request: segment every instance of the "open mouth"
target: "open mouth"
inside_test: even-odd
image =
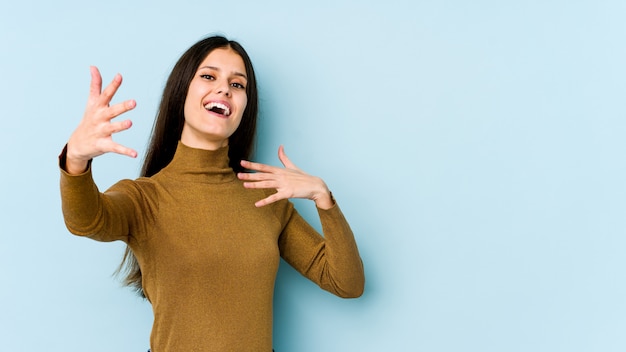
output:
[[[208,102],[204,107],[206,110],[222,115],[226,117],[230,116],[231,112],[229,107],[226,105],[222,103],[216,102]]]

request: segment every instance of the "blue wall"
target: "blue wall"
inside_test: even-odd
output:
[[[466,1],[319,1],[310,5],[287,1],[57,1],[8,1],[0,4],[0,151],[3,163],[0,196],[0,351],[141,351],[147,349],[152,308],[110,277],[124,251],[121,244],[104,244],[69,236],[61,219],[56,156],[81,117],[88,93],[89,65],[99,66],[107,82],[119,71],[125,79],[117,100],[135,98],[139,105],[129,116],[136,125],[116,139],[143,152],[164,81],[175,60],[188,46],[207,34],[222,33],[241,42],[248,49],[258,71],[262,108],[258,160],[276,164],[275,150],[282,143],[296,165],[327,180],[355,231],[366,268],[366,293],[358,300],[342,300],[320,290],[286,266],[281,267],[276,291],[275,338],[276,351],[626,351],[626,166],[623,155],[626,148],[626,3],[618,0]],[[141,161],[107,154],[94,163],[95,178],[102,190],[121,178],[135,178]],[[311,203],[297,202],[299,209],[318,227]]]

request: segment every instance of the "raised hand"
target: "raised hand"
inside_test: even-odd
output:
[[[84,172],[90,159],[105,153],[111,152],[129,156],[133,158],[137,156],[137,152],[113,141],[112,134],[129,129],[133,125],[130,120],[111,122],[112,119],[134,108],[137,103],[133,100],[128,100],[111,106],[110,102],[122,83],[122,76],[117,74],[108,86],[102,91],[102,78],[96,66],[90,67],[91,75],[90,93],[83,118],[77,128],[71,135],[67,145],[66,171],[73,175]]]
[[[320,178],[306,174],[290,161],[284,151],[284,147],[280,146],[278,152],[279,159],[284,166],[283,168],[242,160],[241,164],[244,168],[255,171],[254,173],[238,173],[238,178],[244,181],[244,187],[253,189],[256,188],[269,188],[276,189],[277,192],[255,203],[257,207],[265,206],[282,199],[295,198],[304,198],[314,200],[318,208],[325,209],[329,209],[334,205],[328,188],[324,181]]]

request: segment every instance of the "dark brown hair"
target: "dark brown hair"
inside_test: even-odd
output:
[[[198,68],[205,58],[214,50],[220,48],[230,48],[240,55],[245,65],[247,80],[246,92],[247,96],[247,104],[238,128],[228,140],[230,165],[236,172],[241,171],[240,160],[249,158],[253,151],[256,131],[256,125],[258,110],[258,98],[256,80],[251,60],[245,50],[238,42],[229,40],[221,36],[212,36],[204,39],[191,46],[180,58],[173,68],[165,85],[159,108],[153,127],[151,136],[141,172],[141,176],[148,177],[152,176],[168,165],[173,158],[184,124],[184,105],[190,84]],[[125,277],[123,283],[137,291],[143,297],[142,274],[138,263],[131,249],[127,247],[123,258],[117,273],[124,273]]]

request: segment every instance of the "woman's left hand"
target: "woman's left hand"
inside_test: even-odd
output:
[[[309,175],[301,170],[289,160],[284,151],[284,147],[281,145],[278,150],[278,155],[279,159],[284,166],[283,168],[242,160],[241,164],[244,168],[255,171],[254,173],[238,173],[238,178],[244,181],[244,187],[254,189],[274,188],[277,192],[255,203],[255,206],[259,207],[267,205],[282,199],[295,198],[302,198],[314,200],[318,208],[325,209],[329,209],[334,205],[328,187],[321,178]]]

